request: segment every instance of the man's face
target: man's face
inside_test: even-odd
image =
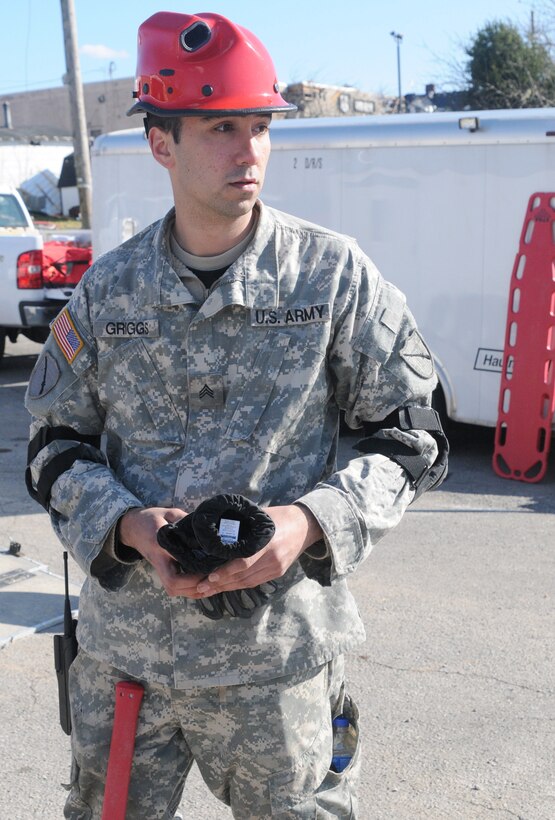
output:
[[[269,127],[271,119],[270,115],[250,115],[223,117],[183,117],[180,140],[176,145],[171,135],[165,135],[168,155],[162,163],[169,169],[177,209],[183,213],[210,221],[223,218],[233,220],[250,213],[262,187],[270,151]],[[155,157],[160,161],[155,149],[157,136],[150,142]]]

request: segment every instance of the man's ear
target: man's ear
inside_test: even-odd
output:
[[[172,135],[155,126],[149,128],[148,140],[153,157],[157,162],[167,169],[172,168],[175,163],[173,148],[174,148],[174,141]]]

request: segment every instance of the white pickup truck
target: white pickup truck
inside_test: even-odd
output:
[[[43,239],[40,233],[35,227],[22,199],[13,188],[0,187],[0,362],[4,352],[6,337],[14,343],[20,333],[33,341],[43,342],[48,335],[49,324],[68,300],[74,286],[55,285],[44,276]]]

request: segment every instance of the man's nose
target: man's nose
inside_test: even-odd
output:
[[[262,153],[262,147],[254,136],[250,135],[241,139],[237,154],[238,164],[252,165],[257,163],[258,160]]]

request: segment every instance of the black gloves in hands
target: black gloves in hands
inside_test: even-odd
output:
[[[202,502],[191,515],[194,533],[203,550],[211,556],[216,556],[226,561],[239,557],[250,557],[264,547],[271,539],[275,532],[274,522],[263,510],[244,496],[235,494],[221,494]],[[225,520],[239,523],[235,538],[223,535],[221,523]]]
[[[274,535],[275,525],[271,518],[259,507],[243,496],[235,494],[222,494],[204,501],[189,515],[174,524],[164,525],[158,532],[158,542],[180,565],[184,572],[208,575],[224,563],[235,558],[252,556],[266,545]],[[238,617],[249,617],[257,606],[264,604],[277,588],[275,582],[269,582],[250,589],[225,592],[198,601],[200,608],[207,617],[219,620],[225,613]]]
[[[233,617],[249,618],[254,609],[265,604],[278,587],[274,581],[270,581],[252,588],[222,592],[207,598],[199,599],[198,604],[203,614],[214,620],[219,620],[226,613]]]
[[[158,532],[158,543],[176,559],[186,573],[201,573],[206,575],[222,564],[237,557],[250,557],[264,547],[274,535],[275,527],[273,520],[259,507],[243,496],[234,494],[222,494],[204,501],[189,515],[175,523],[163,526]],[[235,523],[235,531],[233,535],[226,535],[223,522]]]

